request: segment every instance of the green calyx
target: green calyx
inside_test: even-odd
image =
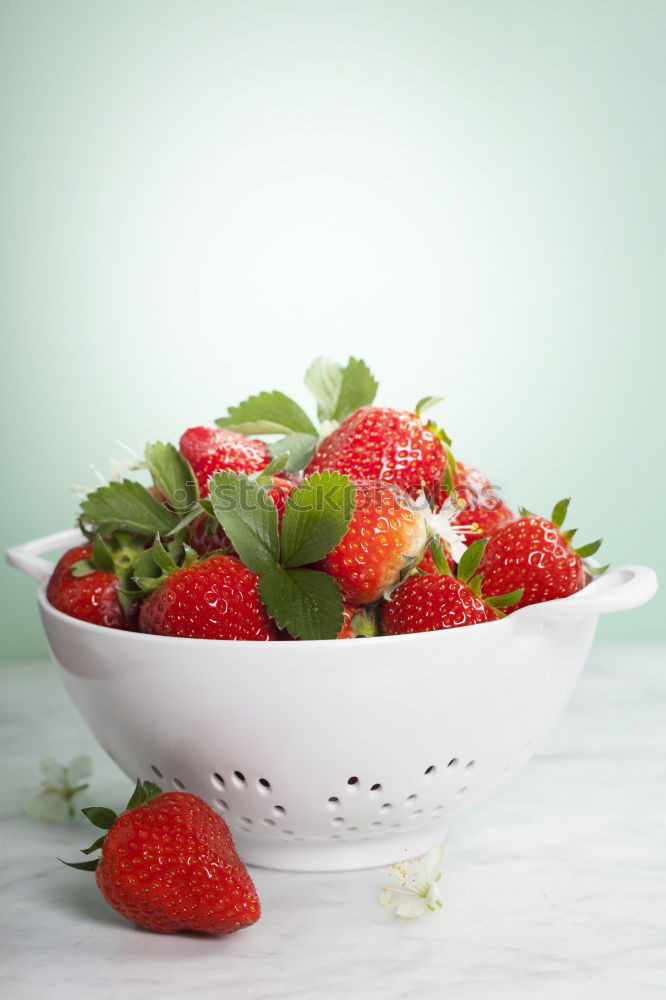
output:
[[[557,502],[554,507],[550,519],[551,523],[556,527],[573,552],[584,561],[595,554],[602,544],[603,539],[599,539],[576,548],[570,545],[578,529],[572,529],[562,530],[567,515],[570,502],[570,498],[566,498]],[[608,569],[610,564],[600,567],[594,567],[586,566],[587,572],[594,576],[602,575]],[[519,511],[521,518],[533,518],[539,516],[520,506]]]
[[[417,402],[414,412],[420,420],[423,413],[429,409],[443,401],[443,397],[429,396],[425,396]],[[452,443],[450,438],[444,429],[439,427],[433,420],[423,421],[426,427],[434,433],[442,442],[448,450]]]
[[[488,542],[487,538],[477,540],[466,549],[457,566],[456,578],[467,584],[472,593],[497,611],[499,617],[503,616],[502,608],[515,605],[521,598],[523,593],[522,589],[507,594],[485,598],[482,591],[482,572],[477,572]],[[429,544],[435,566],[439,574],[453,575],[437,538],[432,538]]]
[[[210,482],[210,498],[214,514],[244,565],[260,577],[259,593],[268,613],[280,628],[301,639],[334,639],[341,628],[343,620],[343,601],[339,586],[330,575],[309,567],[323,559],[340,542],[347,530],[354,510],[356,489],[347,477],[333,472],[316,473],[295,488],[287,498],[280,528],[276,509],[265,489],[249,477],[229,471],[215,473]]]
[[[281,435],[280,439],[268,445],[271,454],[283,462],[282,468],[290,472],[300,471],[308,465],[322,438],[330,433],[349,415],[361,407],[373,403],[379,385],[364,361],[351,357],[345,366],[326,358],[320,357],[314,361],[306,373],[305,384],[315,397],[320,425],[319,429],[304,410],[291,398],[279,391],[264,392],[251,396],[236,406],[230,407],[226,416],[215,421],[218,426],[254,436]]]
[[[106,834],[111,828],[118,817],[114,811],[105,807],[88,807],[80,810],[94,826],[105,831],[103,835],[95,840],[89,847],[80,852],[85,855],[89,855],[103,848]],[[161,794],[163,790],[151,781],[142,782],[139,778],[134,790],[123,812],[127,812],[137,808]],[[86,871],[95,871],[101,859],[101,857],[81,862],[69,862],[59,859],[62,863],[71,868]]]
[[[379,624],[379,620],[378,605],[367,605],[357,610],[352,617],[351,622],[351,626],[354,633],[357,638],[370,638],[380,635]]]
[[[134,598],[128,594],[136,561],[143,554],[145,542],[143,538],[121,531],[117,531],[104,538],[97,532],[92,537],[92,558],[74,563],[71,568],[72,575],[78,578],[85,576],[95,571],[101,571],[115,574],[118,580],[118,598],[124,613],[127,617]]]
[[[208,553],[201,560],[197,553],[180,538],[176,537],[164,543],[157,533],[151,547],[144,549],[134,562],[131,577],[122,590],[124,596],[131,601],[149,596],[162,585],[165,579],[174,573],[191,567],[205,558],[209,558],[216,553]]]

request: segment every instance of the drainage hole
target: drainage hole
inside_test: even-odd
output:
[[[342,817],[335,817],[330,821],[334,824],[339,825],[344,823],[345,819]]]
[[[258,788],[259,792],[263,794],[267,794],[271,791],[271,787],[270,783],[267,779],[263,778],[258,778]]]
[[[282,815],[286,814],[286,810],[283,806],[279,805],[275,805],[272,810],[274,814],[279,816]]]
[[[183,782],[179,779],[174,777],[173,782],[174,787],[181,791],[185,790],[185,786]]]
[[[476,765],[476,761],[474,760],[469,760],[465,766],[465,770],[470,770],[474,768]]]
[[[430,776],[436,772],[436,766],[434,765],[429,765],[426,769],[424,773],[426,776]]]
[[[372,793],[378,793],[382,791],[382,786],[380,783],[376,783],[371,786],[370,791]]]
[[[390,803],[385,803],[380,806],[380,811],[385,812],[386,812],[392,809],[392,804]]]
[[[159,768],[158,768],[153,764],[151,764],[150,767],[154,774],[157,778],[162,779],[163,775]]]
[[[277,825],[276,824],[275,820],[269,818],[265,818],[261,820],[264,825],[275,827]]]
[[[228,810],[228,805],[226,801],[218,798],[214,800],[214,804],[219,810],[224,811]]]
[[[359,784],[359,778],[356,776],[352,776],[347,779],[347,784],[350,786],[355,786]]]
[[[221,789],[225,789],[225,782],[223,776],[217,772],[214,772],[211,777],[212,783],[216,786]]]
[[[452,768],[457,767],[458,763],[459,763],[457,758],[452,758],[448,763],[447,767]]]
[[[238,771],[233,771],[233,777],[235,782],[239,787],[245,785],[246,781],[245,777],[242,772]]]
[[[252,825],[254,821],[250,818],[246,817],[240,817],[240,821],[248,825]]]

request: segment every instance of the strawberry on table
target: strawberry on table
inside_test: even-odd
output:
[[[219,470],[228,469],[249,475],[260,472],[271,462],[271,456],[264,442],[231,430],[198,426],[185,430],[180,440],[180,452],[189,463],[196,478],[201,496],[205,498],[208,494],[208,482],[211,476]]]
[[[277,630],[267,614],[258,594],[259,578],[236,558],[224,555],[210,557],[183,568],[173,567],[166,577],[154,581],[157,589],[144,600],[140,615],[141,632],[177,637],[264,641],[277,639]]]
[[[260,902],[251,878],[237,853],[229,830],[222,817],[200,798],[186,792],[161,793],[157,786],[139,781],[126,810],[119,815],[106,808],[88,808],[81,811],[98,827],[106,831],[84,854],[101,849],[100,858],[78,863],[64,863],[81,870],[94,870],[99,890],[110,905],[126,919],[146,929],[162,933],[192,931],[220,935],[232,933],[255,923],[261,916]]]
[[[485,593],[491,596],[509,590],[522,589],[523,593],[519,602],[507,610],[507,614],[522,607],[569,596],[584,587],[586,569],[583,560],[596,552],[601,544],[601,539],[574,550],[571,543],[575,530],[562,531],[569,503],[567,498],[555,505],[550,521],[522,509],[520,518],[499,528],[491,534],[481,565]]]

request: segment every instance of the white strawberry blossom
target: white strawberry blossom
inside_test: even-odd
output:
[[[467,547],[464,534],[454,523],[461,510],[455,505],[451,506],[447,502],[438,513],[433,513],[423,490],[415,497],[414,506],[424,516],[429,534],[439,536],[445,543],[455,562],[459,562]]]
[[[395,911],[396,916],[405,919],[413,919],[442,907],[439,886],[442,874],[441,870],[444,854],[444,845],[438,844],[430,848],[425,856],[391,865],[388,872],[397,883],[397,887],[384,887],[379,898],[384,906]]]
[[[128,453],[128,457],[118,459],[109,457],[109,474],[108,479],[93,463],[89,463],[89,467],[101,486],[105,486],[112,482],[120,481],[126,472],[141,469],[147,467],[145,460],[128,445],[116,438],[116,443]],[[85,486],[76,484],[70,489],[75,495],[84,497],[95,491],[99,486]]]
[[[62,821],[75,815],[74,798],[88,787],[86,780],[92,773],[91,761],[86,755],[75,758],[68,766],[63,766],[51,759],[46,759],[41,762],[42,784],[41,791],[25,805],[26,813],[34,818],[54,822]]]

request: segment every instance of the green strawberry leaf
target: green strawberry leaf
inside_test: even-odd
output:
[[[99,534],[96,534],[92,548],[92,557],[96,568],[105,572],[111,573],[115,573],[116,569],[113,553],[111,549]]]
[[[306,373],[304,380],[306,386],[312,393],[317,401],[318,415],[321,422],[333,419],[342,383],[342,366],[336,362],[324,357],[319,357],[311,364]]]
[[[322,474],[316,473],[291,492],[287,499],[282,520],[281,537],[282,562],[287,567],[296,567],[316,562],[323,558],[339,543],[346,532],[353,514],[356,491],[347,476],[325,470]]]
[[[105,535],[117,530],[124,530],[153,537],[156,533],[167,535],[172,533],[177,523],[177,517],[163,504],[154,498],[146,488],[137,482],[125,480],[100,487],[86,497],[81,506],[82,520],[89,526],[95,527],[100,534]]]
[[[250,397],[237,406],[229,407],[228,415],[215,421],[218,426],[248,434],[283,434],[302,433],[317,436],[317,431],[311,420],[297,403],[281,392],[275,391],[262,393]]]
[[[71,868],[84,871],[95,871],[97,868],[101,859],[99,858],[93,860],[75,863],[67,862],[59,858],[62,863]]]
[[[168,443],[157,442],[147,444],[144,453],[147,464],[155,485],[164,494],[170,505],[182,515],[190,511],[199,498],[199,491],[196,479],[189,463],[175,446]]]
[[[518,510],[521,518],[534,518],[538,516],[533,512],[524,507],[519,507]]]
[[[85,559],[87,560],[80,560],[74,563],[70,568],[71,575],[78,578],[88,575],[98,569],[92,560]]]
[[[486,604],[496,609],[513,606],[521,599],[524,591],[523,588],[505,594],[487,598],[484,598]]]
[[[106,835],[102,835],[89,847],[80,851],[86,855],[94,853],[97,850],[101,849],[104,843]]]
[[[153,559],[156,565],[163,573],[167,575],[177,571],[179,567],[169,551],[163,545],[159,535],[157,535],[150,551]]]
[[[467,582],[473,577],[481,561],[488,539],[484,538],[477,540],[468,547],[460,560],[458,567],[458,579]]]
[[[600,547],[604,539],[599,539],[574,550],[579,557],[583,559],[588,558],[596,553]]]
[[[280,628],[288,630],[293,637],[309,640],[322,639],[335,639],[343,624],[343,601],[339,586],[331,576],[315,570],[276,567],[261,578],[259,585],[260,596],[269,614]]]
[[[551,521],[558,529],[563,525],[568,509],[570,501],[570,498],[565,498],[557,503],[554,508],[551,517]]]
[[[374,401],[378,387],[377,381],[364,361],[350,357],[345,367],[324,357],[320,357],[313,362],[306,374],[305,383],[317,400],[319,421],[338,423],[364,405],[369,405]]]
[[[364,361],[350,357],[346,366],[342,371],[342,378],[335,407],[330,419],[340,422],[349,415],[363,406],[369,405],[374,401],[379,384]]]
[[[357,638],[370,638],[379,635],[378,612],[378,605],[366,605],[355,612],[350,623]]]
[[[130,811],[144,804],[162,793],[162,789],[151,781],[147,781],[143,782],[137,778],[137,783],[124,811]]]
[[[285,470],[288,460],[288,452],[284,452],[276,455],[268,465],[262,470],[251,477],[261,486],[266,486],[270,487],[272,484],[272,477],[277,476]]]
[[[428,546],[430,550],[434,564],[438,574],[445,575],[451,575],[451,570],[445,555],[443,551],[438,537],[433,537],[430,541]]]
[[[113,810],[103,807],[88,807],[80,810],[90,821],[94,825],[104,830],[109,830],[117,818],[117,814]]]
[[[311,434],[295,433],[284,437],[268,445],[269,452],[283,461],[283,468],[290,472],[298,472],[302,470],[308,465],[318,446],[318,437]]]
[[[275,568],[279,557],[278,520],[277,510],[267,492],[249,477],[226,470],[214,473],[210,481],[210,496],[215,514],[241,560],[253,572],[259,574],[269,572]]]
[[[598,577],[604,574],[609,568],[610,564],[605,565],[600,567],[593,567],[586,563],[586,572],[593,577]]]
[[[442,397],[430,396],[426,396],[419,400],[420,401],[416,404],[415,411],[416,415],[420,417],[422,413],[433,407],[444,400]]]

